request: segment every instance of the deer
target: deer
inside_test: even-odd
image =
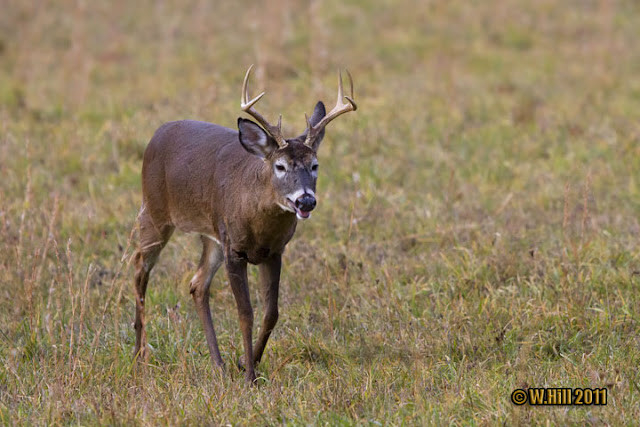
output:
[[[176,229],[188,233],[199,233],[202,244],[202,254],[195,274],[190,282],[190,293],[203,328],[213,367],[225,371],[214,328],[210,307],[210,284],[223,263],[236,304],[244,351],[236,363],[244,371],[246,383],[254,384],[256,380],[255,367],[261,360],[268,340],[279,318],[278,301],[283,251],[295,232],[298,221],[308,219],[317,204],[315,192],[318,175],[317,151],[324,137],[326,126],[337,117],[357,109],[353,93],[353,79],[347,70],[351,94],[344,95],[341,71],[338,76],[338,95],[335,107],[327,114],[323,103],[318,101],[310,118],[305,113],[306,129],[300,136],[287,139],[283,136],[281,114],[276,125],[271,124],[254,108],[265,92],[250,99],[247,87],[253,65],[245,73],[241,95],[241,110],[257,121],[239,117],[236,130],[203,121],[187,120],[168,122],[158,128],[145,149],[142,167],[142,204],[138,217],[139,246],[134,256],[136,309],[134,326],[136,337],[134,357],[139,361],[149,360],[145,327],[145,297],[150,274],[161,252]],[[254,316],[248,283],[247,264],[257,265],[261,298],[264,314],[258,337],[254,347],[252,336]]]

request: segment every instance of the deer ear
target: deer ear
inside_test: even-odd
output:
[[[323,102],[319,101],[318,102],[315,107],[312,116],[308,119],[313,127],[318,124],[326,114],[326,110]],[[316,138],[315,141],[311,141],[312,147],[316,152],[323,138],[325,133],[323,128]],[[301,137],[303,141],[306,140],[307,132],[306,130]]]
[[[262,158],[266,158],[274,151],[278,148],[276,141],[272,138],[257,124],[250,120],[238,117],[239,140],[244,149],[250,153]]]

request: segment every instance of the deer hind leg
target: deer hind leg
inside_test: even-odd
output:
[[[190,284],[190,292],[194,300],[197,312],[203,326],[209,349],[212,362],[220,368],[224,368],[224,363],[221,357],[214,328],[213,326],[209,300],[209,290],[212,279],[224,260],[223,252],[219,243],[206,236],[201,235],[201,239],[203,244],[203,250],[198,269]]]
[[[144,312],[146,290],[150,273],[156,262],[160,253],[168,241],[172,234],[175,227],[169,223],[159,227],[155,225],[149,215],[143,210],[139,217],[139,222],[140,246],[135,256],[135,270],[136,309],[134,326],[136,333],[136,341],[134,355],[140,361],[148,359],[148,354],[146,344],[145,317]]]

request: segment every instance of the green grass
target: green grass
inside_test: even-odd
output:
[[[447,424],[634,424],[640,416],[639,272],[640,152],[640,49],[637,42],[640,9],[635,1],[437,2],[324,0],[305,5],[283,0],[263,11],[246,2],[86,2],[65,1],[39,5],[10,0],[0,16],[0,424],[6,424]],[[136,246],[134,223],[141,197],[139,174],[144,147],[156,128],[165,121],[192,118],[235,126],[242,75],[251,62],[258,65],[253,91],[266,89],[262,110],[283,114],[285,130],[291,134],[303,131],[304,117],[318,98],[333,104],[337,69],[348,66],[354,77],[359,110],[331,124],[320,152],[319,205],[312,220],[301,224],[285,255],[279,321],[259,368],[261,387],[248,389],[233,363],[242,352],[234,302],[224,274],[215,277],[211,299],[215,326],[228,371],[222,376],[212,370],[205,339],[187,287],[200,255],[197,237],[176,233],[152,275],[147,302],[151,362],[143,367],[133,363],[133,252]],[[608,387],[607,407],[517,407],[509,401],[513,389],[532,387]],[[258,320],[261,314],[253,268],[249,273]]]

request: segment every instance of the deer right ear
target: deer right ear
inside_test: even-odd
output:
[[[239,140],[241,144],[248,152],[257,156],[263,159],[267,157],[278,148],[276,141],[272,138],[257,124],[250,120],[238,117]]]

